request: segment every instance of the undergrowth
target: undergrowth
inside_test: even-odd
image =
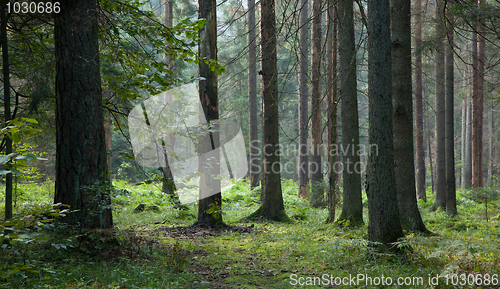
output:
[[[115,228],[108,230],[82,230],[69,227],[57,221],[57,216],[66,212],[50,204],[51,186],[23,185],[23,199],[14,207],[15,217],[11,222],[0,224],[0,288],[290,288],[302,284],[309,288],[330,287],[330,281],[363,277],[365,283],[349,284],[341,288],[380,288],[385,286],[366,283],[368,278],[392,278],[394,288],[438,288],[477,287],[477,283],[460,286],[461,276],[472,278],[500,275],[500,202],[495,190],[456,192],[459,215],[452,217],[441,211],[431,211],[432,201],[418,203],[426,226],[436,234],[429,237],[411,233],[394,245],[413,249],[400,254],[382,254],[372,250],[367,240],[367,227],[354,228],[325,223],[328,210],[310,208],[307,200],[298,197],[296,185],[288,180],[282,183],[285,209],[293,223],[260,222],[252,223],[240,223],[241,219],[259,208],[259,189],[250,190],[248,182],[239,182],[223,190],[222,218],[230,227],[225,230],[212,230],[188,227],[197,219],[197,204],[179,205],[161,193],[161,185],[152,183],[136,186],[117,180],[112,201]],[[422,285],[394,285],[398,278],[412,282],[422,280]],[[153,210],[133,211],[140,204],[157,208]],[[485,288],[498,288],[490,282]],[[429,190],[428,201],[435,197]],[[459,279],[446,279],[445,274]],[[367,214],[365,201],[365,223]]]

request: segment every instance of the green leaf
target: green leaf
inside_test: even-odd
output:
[[[34,119],[22,117],[22,121],[23,120],[30,123],[37,124],[39,123]]]
[[[3,165],[7,163],[10,159],[11,158],[7,155],[0,155],[0,165]]]
[[[18,160],[22,160],[33,161],[40,160],[32,153],[28,153],[26,155],[20,156],[18,156],[14,159]]]
[[[0,175],[5,175],[10,173],[13,171],[7,170],[0,170]]]
[[[12,141],[15,143],[19,143],[21,140],[21,135],[17,132],[13,132],[11,136],[12,137]]]

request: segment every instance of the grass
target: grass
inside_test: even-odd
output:
[[[51,185],[23,185],[24,198],[15,209],[17,223],[9,245],[0,247],[0,288],[292,288],[300,282],[310,288],[328,288],[332,281],[348,281],[346,288],[382,288],[382,276],[392,278],[393,288],[438,288],[477,287],[471,278],[490,273],[490,285],[481,288],[498,288],[491,277],[498,273],[496,281],[500,283],[500,205],[497,194],[490,194],[487,219],[483,200],[474,192],[458,193],[459,215],[453,218],[440,211],[431,212],[432,202],[419,204],[424,221],[430,230],[438,235],[430,237],[410,234],[397,245],[410,245],[414,251],[397,255],[376,253],[368,246],[366,226],[356,229],[325,223],[327,210],[309,208],[307,201],[296,197],[296,185],[291,181],[283,181],[284,202],[288,215],[294,219],[294,223],[239,223],[240,219],[255,211],[258,207],[259,190],[250,191],[248,183],[240,182],[223,192],[223,218],[231,229],[224,231],[188,228],[195,220],[197,213],[197,204],[189,204],[186,210],[177,209],[162,193],[158,184],[135,186],[116,180],[114,184],[119,190],[113,200],[115,229],[109,230],[79,231],[54,222],[44,221],[50,211]],[[141,203],[158,206],[161,210],[133,213],[134,208]],[[394,285],[401,276],[405,282],[422,281],[422,285]],[[371,278],[372,286],[363,281],[355,285],[350,278]],[[473,282],[469,285],[460,286],[461,274]],[[446,284],[445,274],[453,274]],[[435,197],[429,192],[428,199]]]

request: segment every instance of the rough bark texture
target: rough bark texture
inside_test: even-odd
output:
[[[462,164],[460,180],[461,187],[462,193],[465,189],[464,185],[465,167],[465,146],[466,126],[466,113],[467,115],[466,106],[466,99],[462,99],[462,107],[461,128],[461,160]]]
[[[453,53],[454,33],[454,22],[452,13],[447,13],[447,33],[446,56],[446,102],[445,106],[446,128],[445,152],[446,156],[446,212],[451,215],[457,215],[456,198],[455,162],[454,139],[454,57]]]
[[[110,115],[105,114],[104,117],[104,121],[105,139],[107,155],[107,160],[108,172],[112,172],[112,157],[110,153],[111,153],[112,147],[112,124],[111,120],[107,117]]]
[[[256,51],[257,47],[255,19],[255,0],[248,0],[248,45],[249,49],[248,58],[248,91],[249,113],[249,130],[250,152],[250,184],[252,189],[259,185],[259,175],[260,169],[258,152],[259,152],[258,140],[257,109],[257,90],[256,83],[257,85]]]
[[[160,168],[162,175],[162,192],[168,195],[172,196],[177,199],[176,190],[174,179],[168,160],[167,156],[165,156],[165,167]],[[173,0],[165,0],[164,5],[164,9],[165,19],[164,23],[166,27],[173,27]],[[174,136],[169,136],[164,138],[164,144],[165,150],[167,150],[174,147]],[[169,54],[165,54],[165,60],[170,70],[173,70],[173,57]],[[173,99],[166,100],[165,98],[165,102],[171,102]],[[164,97],[169,97],[166,93]],[[166,41],[165,45],[169,45]],[[166,143],[168,143],[168,148],[166,144]]]
[[[494,177],[496,172],[495,168],[494,155],[495,148],[494,123],[495,119],[494,118],[494,113],[493,106],[490,110],[489,134],[489,146],[488,177],[488,183],[489,187],[494,185],[493,180],[494,182],[493,177]]]
[[[371,151],[369,156],[367,176],[367,190],[369,213],[369,222],[368,227],[369,241],[378,242],[385,244],[395,242],[403,235],[399,217],[396,189],[394,161],[393,125],[392,116],[393,109],[392,100],[391,57],[390,15],[389,0],[368,0],[368,88],[369,110],[369,144],[378,146],[378,151]]]
[[[300,45],[299,56],[299,161],[298,166],[299,186],[299,190],[298,194],[300,195],[301,191],[301,186],[305,186],[308,187],[309,181],[309,161],[307,145],[308,133],[308,64],[308,31],[309,27],[308,20],[308,4],[307,0],[300,0],[300,19],[299,23],[300,27],[299,36]]]
[[[311,69],[311,77],[312,81],[311,90],[311,136],[312,140],[311,153],[311,160],[310,164],[311,168],[311,182],[312,188],[311,192],[310,205],[313,207],[319,207],[324,205],[324,199],[323,176],[322,165],[321,146],[322,142],[321,107],[321,101],[322,97],[321,92],[321,50],[322,38],[321,27],[322,23],[321,0],[313,0],[312,18],[312,46]]]
[[[261,68],[261,90],[263,102],[263,147],[262,166],[263,170],[262,193],[262,205],[258,210],[248,217],[249,219],[262,218],[279,221],[287,221],[289,220],[285,212],[283,200],[280,173],[279,138],[278,113],[278,84],[276,42],[275,15],[275,4],[274,0],[261,0],[261,49],[262,53]]]
[[[464,175],[463,179],[464,185],[462,186],[466,189],[472,187],[472,122],[471,118],[472,114],[472,107],[470,97],[467,97],[466,102],[466,121],[465,144],[465,148],[464,171]]]
[[[327,202],[329,211],[327,219],[327,222],[335,222],[336,206],[336,193],[338,180],[338,176],[336,168],[336,164],[338,160],[338,154],[333,150],[337,144],[337,106],[338,102],[337,95],[337,42],[336,3],[332,0],[329,1],[328,15],[327,56],[327,89],[328,93],[327,100],[328,104],[327,121],[327,138],[328,146],[327,159],[329,166],[328,175],[328,181],[329,185]]]
[[[173,27],[173,1],[171,0],[165,0],[164,4],[165,22],[165,26],[168,27]],[[166,56],[166,63],[167,63],[170,70],[174,69],[173,68],[173,59],[172,55],[168,54]]]
[[[222,215],[220,214],[221,206],[220,180],[215,178],[220,172],[219,162],[220,158],[220,154],[214,154],[215,159],[206,159],[200,156],[200,166],[208,165],[202,169],[206,172],[200,176],[200,197],[198,205],[198,216],[196,224],[212,227],[216,227],[223,226]],[[204,18],[207,22],[203,29],[199,31],[200,36],[199,51],[200,58],[210,60],[217,60],[216,0],[198,0],[199,8],[198,12],[199,18]],[[202,105],[206,120],[210,126],[214,121],[219,119],[218,105],[217,72],[210,70],[209,65],[200,60],[199,65],[199,76],[206,79],[199,82],[199,92],[200,102]],[[207,145],[213,149],[219,148],[219,139],[217,133],[211,134],[203,139],[203,148]],[[205,190],[214,190],[216,191],[205,192]]]
[[[435,178],[433,166],[433,156],[431,144],[431,135],[430,126],[427,122],[427,143],[429,162],[430,171],[431,181],[431,189],[434,194],[435,191]],[[427,115],[429,114],[428,112]]]
[[[61,11],[55,18],[56,90],[56,164],[55,203],[61,203],[71,205],[70,210],[79,210],[68,215],[63,219],[70,224],[77,224],[90,228],[108,228],[113,226],[110,204],[108,172],[107,168],[106,149],[103,121],[103,113],[101,108],[102,98],[99,59],[97,14],[97,0],[86,0],[72,1],[66,0],[61,2]]]
[[[415,181],[414,156],[413,135],[413,119],[412,114],[413,110],[412,99],[411,34],[411,7],[410,0],[391,0],[391,44],[392,66],[392,85],[394,145],[395,176],[397,197],[401,223],[403,229],[410,231],[416,231],[423,232],[427,231],[422,219],[417,205]]]
[[[435,83],[436,113],[435,121],[436,133],[436,196],[434,205],[436,208],[446,209],[446,169],[445,146],[445,66],[445,52],[443,28],[444,23],[443,16],[443,0],[436,0],[436,54],[435,63],[436,79]]]
[[[6,3],[9,1],[1,1],[1,29],[0,34],[1,32],[2,58],[3,84],[4,92],[4,108],[5,122],[9,122],[11,120],[10,101],[10,74],[9,65],[8,48],[7,25],[7,14]],[[5,183],[5,219],[7,220],[12,218],[12,202],[13,180],[12,173],[6,174]],[[12,151],[12,141],[8,136],[5,140],[5,155],[9,155]]]
[[[479,187],[483,187],[483,103],[484,81],[484,71],[485,49],[484,29],[480,22],[476,27],[477,35],[477,45],[473,42],[473,82],[472,105],[472,186],[477,188]]]
[[[417,198],[427,201],[426,192],[426,173],[425,162],[424,139],[423,101],[422,70],[422,55],[420,51],[422,47],[422,7],[421,0],[414,1],[416,10],[415,19],[416,24],[415,31],[415,49],[417,52],[415,56],[415,118],[416,152],[416,190]]]
[[[360,158],[357,151],[359,148],[359,129],[357,95],[356,68],[356,56],[353,11],[353,0],[338,0],[338,7],[339,31],[339,65],[341,108],[342,136],[342,150],[346,150],[347,154],[343,156],[343,198],[342,211],[338,219],[338,222],[349,221],[351,225],[356,225],[363,224],[362,211],[361,179],[361,175],[353,169],[354,165],[360,163]]]

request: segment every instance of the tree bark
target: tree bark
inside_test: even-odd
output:
[[[422,69],[422,55],[420,51],[422,48],[422,7],[421,0],[417,0],[415,3],[416,10],[415,19],[416,24],[415,33],[415,49],[417,52],[415,56],[415,123],[416,145],[416,190],[417,198],[427,201],[426,192],[426,173],[425,162],[424,139],[423,103]]]
[[[248,59],[248,91],[249,113],[249,130],[250,152],[250,182],[251,190],[259,185],[260,168],[259,161],[258,131],[257,104],[257,92],[256,88],[257,80],[257,73],[256,62],[257,64],[256,52],[257,46],[255,16],[255,0],[248,0],[248,44],[249,48]]]
[[[395,174],[396,189],[400,218],[403,229],[410,231],[426,232],[427,230],[423,222],[417,205],[415,179],[413,135],[412,77],[411,50],[411,7],[410,0],[391,0],[391,29],[392,83],[393,123]]]
[[[321,92],[321,44],[322,36],[321,27],[322,23],[321,0],[313,0],[312,19],[312,46],[311,69],[311,77],[312,81],[311,90],[311,107],[312,111],[311,122],[311,136],[312,140],[311,153],[311,160],[310,164],[311,168],[311,176],[312,186],[310,202],[311,207],[320,207],[324,205],[324,199],[323,176],[322,165],[321,146],[322,142],[321,107],[321,101],[322,97]]]
[[[299,58],[299,161],[298,166],[299,186],[299,190],[298,194],[300,195],[304,185],[306,190],[308,190],[309,184],[309,167],[308,144],[307,142],[308,138],[308,65],[308,32],[309,28],[308,19],[308,4],[307,0],[300,0],[300,16],[299,23],[300,27],[299,34],[300,47],[299,52],[300,53]]]
[[[77,224],[89,228],[109,228],[113,226],[109,194],[110,184],[107,167],[106,148],[103,121],[103,113],[101,107],[102,97],[99,58],[97,8],[97,0],[70,1],[65,0],[61,2],[61,12],[56,15],[54,24],[55,36],[56,74],[56,160],[55,203],[61,203],[71,205],[70,210],[78,210],[67,215],[63,220],[71,224]]]
[[[453,49],[454,41],[454,22],[453,15],[447,10],[447,21],[446,25],[447,33],[446,58],[446,93],[445,97],[446,99],[445,110],[446,126],[445,130],[446,138],[445,142],[446,166],[446,211],[449,215],[453,216],[457,214],[456,197],[455,161],[454,140],[454,53]]]
[[[369,210],[369,217],[368,232],[370,241],[385,244],[395,242],[403,235],[399,217],[396,189],[393,131],[393,116],[391,68],[391,56],[390,13],[389,0],[368,0],[368,88],[369,110],[369,144],[377,147],[378,151],[370,151],[369,156],[367,176],[367,191]],[[410,55],[406,55],[407,60],[411,62]],[[411,76],[411,69],[406,77]],[[409,11],[406,17],[410,18]]]
[[[262,53],[261,68],[261,90],[263,102],[263,147],[262,166],[263,170],[262,191],[262,203],[261,207],[247,218],[249,219],[262,218],[279,221],[289,221],[288,217],[285,212],[282,191],[280,173],[281,168],[280,163],[279,146],[278,103],[278,81],[277,64],[276,41],[275,14],[275,4],[274,0],[261,0],[261,49]]]
[[[493,180],[493,178],[495,175],[494,154],[495,148],[494,142],[495,144],[494,127],[494,116],[493,105],[490,110],[490,114],[489,133],[489,151],[488,172],[488,183],[489,187],[494,185]]]
[[[353,0],[338,0],[338,7],[339,31],[339,65],[341,108],[342,136],[342,150],[346,150],[347,154],[343,156],[343,198],[342,211],[337,222],[349,221],[350,224],[355,226],[363,224],[362,209],[361,180],[361,175],[353,169],[353,165],[360,164],[360,157],[356,150],[359,149],[359,129],[357,95],[356,62],[355,35],[354,31],[353,4]]]
[[[7,123],[11,120],[10,87],[10,68],[8,52],[7,20],[8,17],[6,5],[8,1],[3,0],[1,3],[1,32],[2,58],[3,81],[4,95],[4,108],[5,122]],[[12,173],[7,173],[5,181],[5,220],[11,219],[13,214],[12,207],[13,178]],[[12,153],[12,139],[6,136],[5,143],[5,155],[8,155]]]
[[[460,180],[461,187],[461,191],[464,192],[465,190],[464,182],[465,176],[465,146],[466,126],[466,118],[467,112],[466,99],[462,99],[462,107],[461,128],[461,160],[462,164]]]
[[[112,172],[112,157],[111,153],[112,147],[112,123],[110,119],[108,117],[110,116],[105,114],[104,117],[104,121],[105,139],[107,155],[107,162],[108,172]]]
[[[430,131],[429,126],[428,124],[427,138],[428,152],[430,169],[431,181],[431,191],[434,192],[435,190],[435,176],[433,168],[432,148],[431,145],[431,135]]]
[[[162,173],[162,192],[170,196],[174,197],[175,201],[179,199],[175,192],[176,190],[174,179],[170,166],[167,155],[165,155],[165,166],[160,169]],[[164,5],[165,23],[164,23],[166,27],[173,27],[173,0],[165,0]],[[163,139],[164,151],[173,149],[175,140],[173,136],[168,136]],[[165,54],[165,60],[168,65],[168,69],[173,70],[173,57],[169,54]],[[166,92],[164,102],[168,103],[173,100]],[[166,41],[164,45],[169,45]],[[168,96],[171,99],[167,99]]]
[[[446,166],[445,143],[445,71],[445,61],[443,29],[444,22],[443,11],[444,4],[443,0],[436,0],[436,56],[435,63],[436,79],[435,83],[436,89],[436,115],[435,119],[436,133],[436,194],[434,206],[436,209],[439,208],[446,209]]]
[[[337,145],[337,106],[338,102],[337,95],[337,28],[336,2],[335,4],[333,0],[329,0],[329,4],[327,17],[328,21],[327,48],[327,89],[328,93],[327,102],[328,100],[327,140],[328,144],[327,159],[329,166],[328,175],[329,184],[327,205],[328,203],[328,212],[327,222],[335,222],[336,206],[336,194],[338,179],[337,169],[338,155],[337,151],[335,149]]]
[[[473,82],[472,105],[472,186],[477,188],[479,187],[483,187],[483,105],[484,83],[484,72],[485,50],[484,28],[480,22],[478,22],[476,27],[477,35],[477,44],[473,42],[473,67],[473,71]],[[479,2],[479,6],[483,5],[481,0]]]
[[[198,206],[198,218],[195,224],[210,227],[214,227],[225,226],[222,219],[221,208],[222,202],[221,198],[220,181],[217,177],[220,173],[220,154],[214,149],[220,147],[219,138],[218,133],[210,133],[202,139],[204,152],[206,149],[214,151],[209,159],[206,154],[202,154],[199,163],[203,168],[203,172],[200,178],[200,194]],[[209,126],[217,131],[217,126],[216,122],[219,118],[218,106],[217,73],[209,68],[209,65],[203,61],[199,61],[199,76],[205,78],[199,82],[199,96],[203,109],[206,120]],[[199,7],[198,14],[200,19],[204,18],[207,22],[205,26],[199,32],[200,37],[199,50],[200,59],[213,60],[217,60],[217,33],[216,0],[198,0]]]
[[[469,96],[467,96],[466,101],[466,126],[465,149],[464,172],[464,189],[468,189],[472,187],[472,122],[471,118],[472,114],[472,108],[471,101]]]

